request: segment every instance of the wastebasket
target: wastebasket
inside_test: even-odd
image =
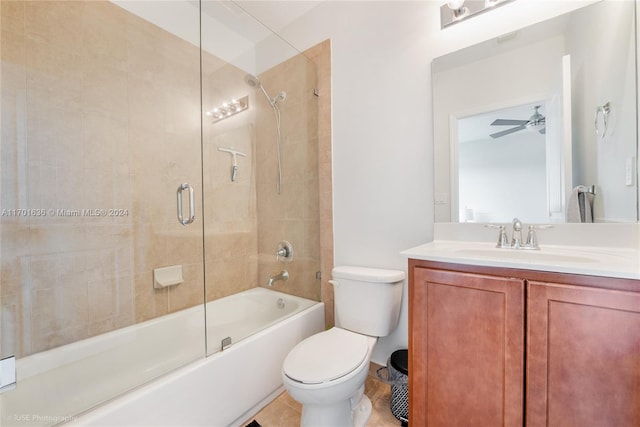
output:
[[[391,391],[390,408],[392,413],[404,426],[408,426],[408,349],[398,350],[393,352],[387,362],[387,366],[378,369],[377,374],[380,379],[384,382],[391,385]]]

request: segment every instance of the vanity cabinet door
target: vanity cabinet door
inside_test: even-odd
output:
[[[528,295],[526,425],[530,427],[544,426],[565,427],[640,426],[640,293],[536,282],[528,282]]]
[[[415,267],[410,281],[409,310],[409,348],[410,352],[409,381],[409,421],[411,425],[432,427],[479,426],[522,426],[524,410],[524,280]]]

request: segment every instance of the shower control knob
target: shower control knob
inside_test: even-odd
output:
[[[279,242],[276,250],[276,261],[280,261],[281,259],[285,261],[291,261],[293,256],[293,248],[290,242],[284,240]]]

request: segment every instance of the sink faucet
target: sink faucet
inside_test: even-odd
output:
[[[499,228],[499,237],[496,247],[500,248],[537,250],[540,249],[535,231],[535,229],[544,229],[554,227],[551,225],[528,225],[528,232],[526,242],[523,243],[522,234],[523,223],[517,218],[513,218],[512,227],[513,228],[511,241],[509,242],[504,225],[487,224],[485,227],[494,228]]]
[[[280,273],[270,277],[268,282],[268,286],[272,287],[274,283],[279,280],[285,281],[289,278],[289,274],[287,270],[282,270]]]

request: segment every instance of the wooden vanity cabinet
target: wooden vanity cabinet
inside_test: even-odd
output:
[[[640,426],[640,293],[531,281],[528,285],[527,313],[528,317],[526,390],[527,395],[526,410],[527,426],[569,426],[592,427],[613,426]]]
[[[417,426],[483,426],[523,426],[524,325],[524,280],[425,268],[414,268],[410,279],[409,368],[410,424]]]
[[[422,261],[411,259],[409,263],[409,421],[416,426],[525,426],[529,427],[640,426],[640,281]]]

